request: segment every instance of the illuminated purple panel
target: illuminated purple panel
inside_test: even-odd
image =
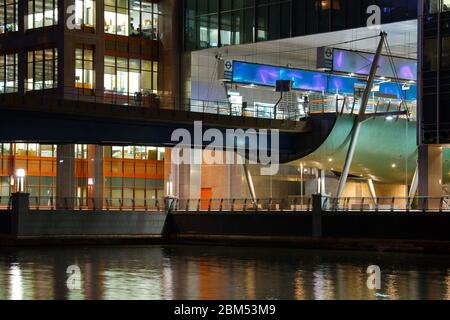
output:
[[[329,75],[324,73],[279,67],[247,63],[235,61],[233,63],[233,82],[240,83],[253,84],[269,86],[275,86],[277,80],[293,80],[293,89],[309,91],[315,91],[336,92],[336,90],[342,93],[353,93],[354,84],[356,80],[352,78],[346,77]]]
[[[362,74],[366,75],[369,74],[373,58],[373,54],[364,53],[353,51],[334,49],[333,68],[334,71],[349,73]],[[410,59],[401,58],[397,57],[393,57],[393,59],[398,78],[406,80],[417,80],[417,61]],[[377,72],[377,76],[382,76],[391,78],[395,78],[395,76],[388,57],[383,55],[380,59],[379,67]]]
[[[360,83],[365,84],[352,77],[346,76],[333,75],[321,72],[316,72],[290,68],[256,64],[237,61],[233,61],[233,83],[250,84],[275,87],[277,80],[293,80],[293,89],[307,91],[347,94],[353,94],[354,90],[355,84]],[[404,98],[408,100],[416,100],[417,89],[415,85],[410,85],[410,90],[403,91],[400,83],[387,82],[380,85],[380,92],[383,93],[395,95],[399,98]]]

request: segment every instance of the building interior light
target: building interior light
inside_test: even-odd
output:
[[[16,174],[18,182],[17,187],[18,187],[17,191],[20,192],[24,192],[24,178],[26,175],[26,173],[24,169],[19,168],[18,170],[17,168]]]
[[[332,162],[333,160],[334,159],[330,158],[329,157],[328,162]]]
[[[23,169],[18,169],[16,172],[17,177],[21,178],[25,177],[25,170]]]

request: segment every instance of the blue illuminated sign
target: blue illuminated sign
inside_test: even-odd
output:
[[[304,70],[273,66],[242,62],[238,61],[233,61],[233,83],[250,84],[275,87],[277,80],[290,80],[294,83],[292,89],[297,90],[323,92],[330,93],[353,94],[355,85],[359,83],[364,84],[364,83],[353,77],[333,75],[321,72],[308,71]],[[380,84],[380,92],[386,94],[392,94],[407,100],[416,100],[417,89],[415,85],[410,85],[410,90],[406,91],[402,91],[402,84],[389,82]]]

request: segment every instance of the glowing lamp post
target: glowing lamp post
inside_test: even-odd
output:
[[[16,171],[17,181],[17,191],[20,193],[24,192],[24,179],[26,175],[26,173],[24,169],[19,169]]]

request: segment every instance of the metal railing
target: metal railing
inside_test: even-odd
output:
[[[10,196],[0,196],[0,209],[5,209],[9,210],[11,209],[12,201],[12,197]]]
[[[164,211],[166,207],[165,199],[143,199],[121,198],[106,198],[102,199],[98,198],[74,197],[67,197],[37,196],[29,196],[29,208],[32,210],[89,210],[112,211],[136,211],[155,212]]]
[[[276,198],[258,199],[255,201],[247,198],[241,199],[227,199],[223,198],[217,199],[176,199],[172,208],[173,211],[182,212],[254,212],[263,211],[270,212],[277,211],[281,212],[286,211],[312,211],[312,199],[309,197],[299,198],[301,197],[291,197],[293,198],[274,199]]]
[[[42,105],[53,102],[57,105],[61,105],[65,101],[72,101],[78,103],[88,102],[96,104],[101,104],[128,107],[148,108],[190,112],[198,113],[224,115],[238,117],[300,121],[307,118],[310,114],[323,113],[350,114],[357,114],[359,109],[359,99],[352,96],[338,96],[331,94],[322,94],[319,98],[303,103],[293,103],[289,104],[283,103],[277,108],[277,115],[274,114],[274,108],[258,105],[234,104],[226,100],[203,100],[189,99],[181,101],[172,96],[157,95],[151,91],[143,90],[136,92],[132,92],[113,90],[101,90],[70,87],[64,87],[62,95],[58,89],[31,91],[23,95],[16,93],[0,94],[0,101],[9,100],[23,105],[31,103]],[[374,98],[369,101],[366,114],[371,115],[386,113],[392,113],[404,111],[406,115],[397,115],[396,119],[402,118],[415,119],[416,115],[416,108],[414,103],[392,99],[380,98]]]
[[[327,197],[323,197],[322,204],[322,210],[334,212],[415,212],[450,212],[450,196],[442,196],[440,197],[415,197],[411,198],[405,197],[379,197],[375,198],[369,197],[345,197],[339,198]]]
[[[121,211],[131,211],[158,212],[167,210],[179,212],[242,212],[271,211],[312,211],[312,199],[309,197],[292,197],[285,199],[259,199],[255,202],[250,199],[175,199],[143,199],[121,198],[105,198],[65,197],[61,198],[50,196],[29,196],[29,208],[36,211],[43,210],[74,210]],[[11,197],[4,198],[0,198],[0,208],[11,209]]]
[[[249,198],[241,198],[229,199],[225,198],[213,199],[179,199],[175,198],[153,199],[107,198],[65,197],[61,198],[50,196],[29,196],[29,208],[36,211],[43,210],[67,210],[118,211],[126,211],[158,212],[167,211],[192,213],[221,212],[313,212],[313,204],[312,197],[295,196],[286,198],[268,198],[253,200]],[[438,197],[379,197],[375,199],[371,197],[346,197],[338,198],[322,196],[322,211],[339,213],[356,212],[404,213],[439,212],[450,212],[450,195]],[[12,196],[0,196],[0,209],[10,210],[12,206]]]

